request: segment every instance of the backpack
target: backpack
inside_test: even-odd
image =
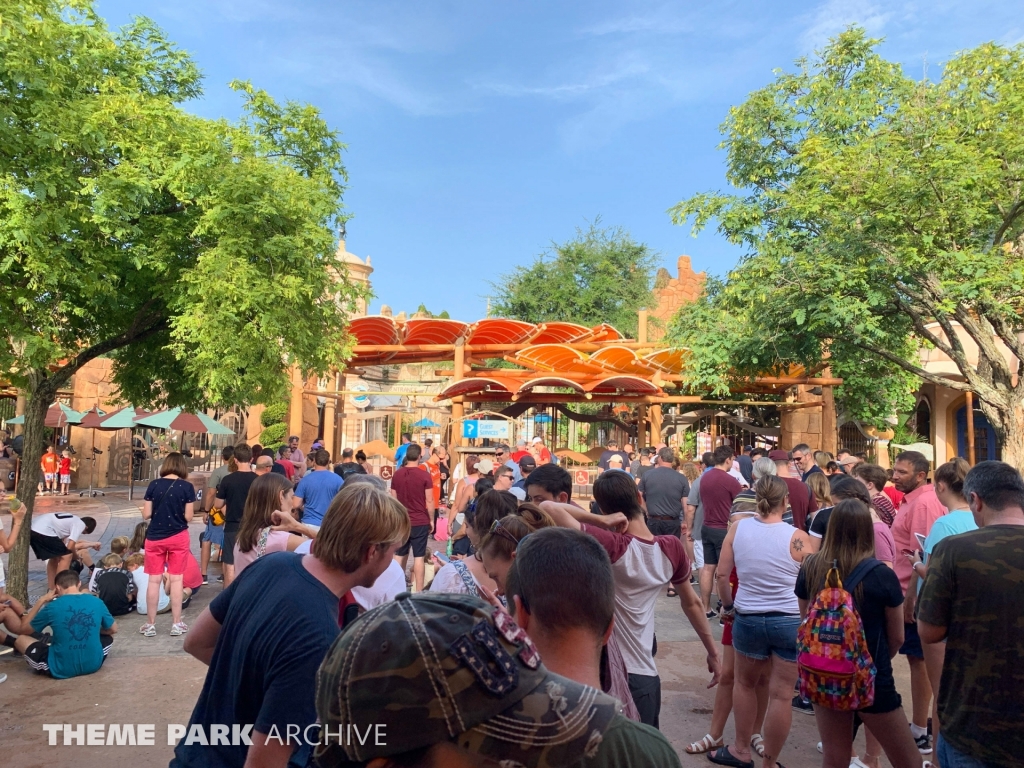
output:
[[[819,592],[798,631],[797,642],[797,656],[800,692],[802,697],[820,706],[839,711],[857,710],[870,706],[874,701],[876,668],[868,648],[861,618],[854,605],[853,590],[871,570],[882,564],[874,558],[868,558],[858,564],[848,576],[845,586],[841,580],[835,562],[826,575],[824,588]]]

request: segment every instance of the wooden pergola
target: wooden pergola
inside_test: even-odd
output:
[[[434,399],[451,401],[453,420],[463,419],[466,404],[500,401],[534,405],[581,402],[611,402],[638,406],[639,446],[647,445],[646,423],[649,419],[652,433],[660,435],[663,404],[772,405],[783,410],[821,406],[818,402],[783,402],[755,400],[714,400],[701,395],[678,394],[688,357],[687,350],[673,349],[648,340],[646,312],[641,310],[638,339],[629,339],[607,324],[590,327],[569,322],[534,323],[492,317],[472,323],[449,319],[415,318],[400,322],[389,316],[365,316],[352,319],[347,330],[356,342],[346,372],[358,374],[362,367],[411,363],[447,363],[451,368],[439,368],[434,374],[452,379]],[[827,367],[823,364],[814,370],[792,369],[783,376],[736,379],[730,390],[751,396],[784,395],[789,388],[800,385],[830,389],[843,381],[820,375]],[[516,367],[498,367],[488,362],[498,359]],[[453,436],[456,447],[462,443],[458,434]]]

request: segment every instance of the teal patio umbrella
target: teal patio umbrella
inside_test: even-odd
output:
[[[425,429],[441,427],[439,426],[441,425],[428,418],[423,418],[416,422],[411,425],[411,428],[416,429]]]
[[[170,429],[185,432],[207,433],[215,435],[233,435],[234,431],[201,412],[194,413],[185,411],[179,407],[165,411],[151,414],[147,416],[135,419],[135,425],[155,428]]]
[[[82,420],[83,414],[60,402],[55,402],[48,407],[45,419],[44,426],[54,428],[62,428],[65,426],[79,424]],[[12,425],[22,425],[26,422],[23,415],[7,420],[6,423]]]

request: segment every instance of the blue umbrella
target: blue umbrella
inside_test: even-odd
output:
[[[438,428],[441,425],[437,423],[428,418],[424,418],[416,422],[411,425],[411,428],[416,429]]]

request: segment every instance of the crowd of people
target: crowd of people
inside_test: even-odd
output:
[[[443,445],[420,445],[404,435],[400,463],[389,486],[349,449],[336,462],[321,445],[303,455],[296,440],[277,453],[239,444],[224,450],[225,466],[210,477],[201,511],[182,454],[169,454],[148,490],[135,536],[113,540],[84,588],[73,563],[89,569],[95,520],[59,513],[34,517],[30,542],[36,557],[46,561],[50,591],[30,609],[0,593],[3,648],[22,653],[32,669],[61,678],[99,670],[117,630],[116,617],[145,614],[139,633],[152,638],[159,614],[171,613],[170,635],[184,636],[184,649],[210,668],[189,724],[208,734],[222,723],[252,723],[251,743],[182,740],[175,749],[174,766],[392,765],[673,766],[681,762],[662,733],[655,611],[662,596],[674,598],[706,653],[707,686],[716,690],[709,731],[684,749],[722,766],[775,768],[787,749],[794,710],[815,717],[823,767],[879,768],[883,753],[894,768],[1008,768],[1024,750],[1021,625],[1024,620],[1024,479],[1009,465],[989,460],[971,468],[959,458],[935,468],[917,452],[900,453],[889,471],[846,452],[834,457],[801,444],[790,451],[719,446],[691,464],[664,445],[637,453],[608,443],[587,508],[573,500],[573,480],[539,440],[452,462]],[[224,588],[189,626],[182,616],[220,551]],[[199,561],[192,553],[188,527],[199,512],[205,520]],[[910,690],[898,691],[893,659],[907,658]],[[87,643],[68,634],[70,613],[89,624]],[[371,727],[386,728],[387,740],[351,737]],[[18,535],[24,512],[13,509],[14,529],[0,547]],[[853,749],[861,727],[866,747]]]

